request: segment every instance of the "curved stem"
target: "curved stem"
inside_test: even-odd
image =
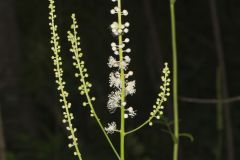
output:
[[[171,22],[172,42],[173,62],[173,99],[174,115],[174,134],[176,141],[174,141],[173,150],[173,160],[177,160],[178,159],[179,141],[179,131],[178,110],[178,79],[177,58],[177,51],[176,36],[176,32],[175,15],[175,10],[174,6],[175,4],[175,0],[171,0],[170,3]]]
[[[127,134],[124,135],[127,135],[135,132],[139,130],[151,122],[151,120],[155,117],[156,113],[147,120],[139,126],[134,129],[131,130],[125,133]],[[159,103],[161,104],[164,102]]]
[[[110,146],[114,152],[118,159],[120,159],[120,157],[111,140],[105,130],[93,106],[92,101],[90,97],[89,92],[87,88],[87,86],[84,76],[83,70],[81,66],[80,61],[77,57],[76,60],[80,75],[81,78],[80,81],[83,85],[84,87],[84,92],[86,97],[92,113],[98,124],[102,131]],[[74,40],[75,38],[74,42],[73,47],[75,47],[74,53],[76,58],[77,56],[78,58],[79,53],[78,52],[77,45],[78,47],[77,40],[77,32],[75,27],[73,28],[74,34]]]
[[[127,134],[124,135],[127,135],[135,132],[139,130],[151,122],[154,117],[156,116],[157,112],[155,112],[150,118],[140,125],[134,129],[131,130],[125,133]],[[164,101],[163,100],[162,98],[159,104],[160,107]]]
[[[157,113],[158,115],[159,110],[155,111],[157,112],[153,112],[153,113],[149,118],[148,120],[147,120],[143,123],[134,129],[130,130],[131,131],[126,132],[126,135],[133,133],[139,130],[145,126],[145,125],[149,124],[156,115]],[[166,86],[167,80],[167,74],[164,75],[163,88],[164,86],[163,91],[163,95],[166,95],[167,85]],[[162,106],[163,102],[164,102],[165,96],[162,96],[158,105],[157,108],[161,106]]]

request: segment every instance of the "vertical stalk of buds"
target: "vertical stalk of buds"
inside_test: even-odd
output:
[[[72,104],[67,101],[68,93],[65,89],[65,84],[66,84],[63,79],[62,59],[60,55],[61,49],[61,48],[59,44],[59,39],[60,39],[57,32],[57,26],[55,23],[55,17],[56,19],[54,0],[49,0],[50,3],[49,6],[50,11],[49,16],[50,24],[49,22],[52,38],[51,36],[51,41],[53,54],[52,58],[54,66],[54,70],[55,74],[56,82],[57,83],[60,96],[60,102],[62,103],[63,113],[64,118],[63,119],[63,123],[66,124],[66,128],[69,133],[68,139],[71,141],[68,146],[70,148],[74,148],[74,155],[78,157],[79,160],[82,160],[81,154],[79,150],[78,144],[78,140],[75,135],[75,133],[77,129],[73,127],[72,121],[74,118],[73,114],[70,111],[71,105]]]
[[[86,101],[81,104],[85,107],[89,107],[90,109],[90,116],[95,118],[95,119],[97,123],[101,129],[110,146],[114,152],[116,156],[120,159],[119,155],[111,141],[107,133],[111,133],[114,131],[105,130],[94,108],[93,103],[96,99],[96,98],[91,96],[90,94],[90,90],[92,86],[92,85],[88,80],[89,75],[87,71],[87,69],[85,65],[85,60],[84,62],[83,57],[84,53],[83,53],[81,48],[80,47],[80,38],[78,35],[78,31],[77,33],[78,26],[75,14],[71,14],[73,15],[71,17],[73,22],[70,28],[72,29],[68,31],[68,40],[71,44],[70,52],[74,53],[73,54],[72,59],[73,57],[73,65],[77,70],[76,74],[75,72],[75,77],[78,78],[79,78],[80,84],[79,88],[80,94],[85,96],[86,97]],[[109,124],[110,126],[114,126],[113,124]]]

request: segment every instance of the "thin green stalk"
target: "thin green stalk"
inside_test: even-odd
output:
[[[77,24],[74,13],[72,16],[73,22],[73,41],[71,41],[72,45],[74,51],[73,52],[75,57],[76,63],[78,70],[78,72],[80,76],[80,81],[83,85],[84,94],[85,94],[88,103],[94,118],[96,119],[97,123],[101,129],[104,135],[108,142],[115,154],[118,158],[119,160],[120,158],[120,157],[111,140],[105,130],[93,106],[92,100],[89,94],[88,88],[87,87],[87,83],[85,79],[83,68],[81,67],[81,63],[79,58],[78,58],[80,54],[79,52],[78,45],[79,41],[78,43],[77,29],[76,26]]]
[[[162,84],[163,90],[162,95],[165,95],[161,97],[160,98],[159,102],[158,104],[156,108],[157,108],[161,107],[164,102],[166,98],[168,88],[167,82],[168,84],[168,78],[169,74],[166,72],[165,71],[163,78],[164,76],[163,81],[163,86]],[[156,119],[156,115],[159,114],[159,110],[156,112],[152,112],[153,114],[143,123],[137,127],[125,133],[127,134],[124,135],[127,135],[135,132],[139,130],[148,124],[150,124],[155,117]],[[167,69],[169,68],[166,68],[167,66],[164,68]]]
[[[143,123],[137,127],[125,133],[125,135],[131,134],[139,130],[151,122],[155,117],[157,113],[158,112],[155,113],[148,119]],[[163,99],[162,99],[159,106],[161,106],[163,102]]]
[[[120,69],[121,87],[121,119],[120,136],[120,156],[121,160],[124,160],[125,158],[125,154],[124,150],[125,146],[125,120],[124,116],[125,112],[125,105],[124,107],[125,99],[125,75],[123,66],[121,66],[123,61],[123,51],[122,47],[119,47],[119,53]],[[120,29],[122,25],[122,13],[120,12],[118,12],[118,23]],[[123,39],[121,33],[118,37],[118,45],[121,46],[122,46],[123,42]],[[121,12],[122,9],[121,4],[121,0],[118,0],[118,7]]]
[[[63,70],[61,66],[62,64],[62,59],[60,55],[60,51],[59,38],[57,31],[57,26],[55,23],[56,14],[55,13],[55,9],[54,0],[49,0],[50,4],[49,5],[50,13],[49,11],[49,16],[50,24],[49,22],[52,37],[51,38],[52,50],[54,55],[52,57],[54,63],[55,69],[54,67],[56,82],[58,85],[58,91],[59,89],[61,99],[60,100],[63,104],[64,111],[65,109],[63,122],[64,122],[64,120],[67,125],[66,129],[70,132],[70,134],[68,138],[73,141],[69,144],[70,149],[72,146],[75,149],[74,154],[79,160],[83,160],[79,149],[77,139],[75,135],[76,129],[75,127],[74,129],[72,122],[73,116],[71,112],[70,111],[71,103],[70,103],[67,101],[68,93],[64,88],[65,83],[63,79]]]
[[[174,4],[175,6],[175,0],[171,0],[170,3],[171,24],[172,39],[172,43],[173,61],[173,109],[174,115],[173,113],[174,119],[174,135],[175,139],[173,147],[173,160],[178,160],[179,140],[179,119],[178,114],[179,116],[178,109],[178,76],[177,59],[177,51],[176,36],[176,32],[175,15],[175,9]]]
[[[100,120],[100,119],[97,114],[92,104],[92,103],[91,99],[87,91],[86,85],[85,82],[86,84],[85,80],[83,80],[84,86],[85,94],[87,98],[88,103],[91,109],[92,113],[94,116],[98,124],[102,131],[108,142],[115,154],[118,158],[119,159],[120,159],[119,155],[114,146],[111,140],[105,130]],[[83,76],[82,73],[83,75],[82,71],[80,71],[81,75],[82,76]]]

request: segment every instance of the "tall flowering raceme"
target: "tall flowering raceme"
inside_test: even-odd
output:
[[[51,41],[53,54],[52,58],[54,66],[54,70],[55,74],[56,82],[58,86],[58,90],[60,95],[60,102],[62,103],[63,115],[63,123],[66,124],[66,128],[69,133],[68,139],[71,141],[68,146],[70,148],[74,148],[74,155],[78,157],[79,160],[82,160],[81,154],[78,145],[78,139],[77,139],[75,134],[77,129],[73,127],[72,121],[74,118],[73,114],[70,111],[71,105],[72,104],[68,102],[67,98],[69,94],[68,93],[65,89],[65,84],[66,84],[63,79],[62,59],[61,55],[60,57],[61,48],[59,44],[59,39],[60,39],[57,32],[57,25],[55,25],[55,17],[56,19],[54,0],[49,0],[50,4],[49,7],[50,11],[49,16],[50,24],[49,22],[52,38],[51,36]]]
[[[79,78],[80,84],[80,85],[78,88],[80,92],[81,95],[86,97],[86,102],[84,102],[81,104],[85,107],[87,107],[87,105],[90,109],[90,116],[95,118],[96,121],[98,125],[102,131],[105,137],[116,156],[119,158],[118,152],[116,150],[112,142],[107,134],[108,133],[112,133],[112,131],[105,130],[94,108],[93,103],[96,99],[95,97],[91,97],[90,92],[92,85],[87,79],[89,76],[89,74],[87,72],[87,68],[85,67],[85,63],[83,59],[83,55],[84,55],[80,47],[80,38],[78,35],[77,31],[78,27],[76,17],[73,13],[71,17],[73,22],[70,28],[72,29],[69,31],[68,32],[68,40],[71,44],[70,52],[74,53],[73,54],[72,59],[73,57],[73,65],[77,70],[76,74],[75,72],[75,77],[78,78]]]
[[[118,43],[114,42],[111,43],[111,47],[114,54],[111,56],[109,58],[108,66],[114,70],[110,73],[109,77],[109,81],[110,87],[114,88],[114,92],[113,90],[109,95],[109,99],[107,105],[108,110],[109,109],[110,113],[114,113],[116,110],[121,108],[122,107],[128,108],[126,109],[125,110],[124,117],[125,119],[130,117],[132,118],[136,115],[136,111],[131,107],[127,107],[127,105],[125,97],[129,95],[133,95],[136,91],[135,86],[135,80],[129,80],[133,74],[133,71],[128,71],[128,67],[130,63],[131,59],[131,58],[126,54],[131,52],[131,48],[127,48],[126,44],[130,42],[130,38],[126,38],[122,41],[123,36],[125,36],[127,32],[128,34],[130,24],[131,23],[127,22],[123,24],[118,19],[118,22],[113,22],[111,25],[112,33],[116,36],[118,36]],[[125,16],[129,15],[127,10],[121,10],[120,6],[116,6],[111,10],[111,14],[117,14],[119,19],[119,15],[123,15]],[[121,99],[123,95],[124,95],[125,102]],[[115,2],[117,1],[113,0],[111,1]]]
[[[136,111],[132,107],[128,106],[127,107],[126,96],[132,95],[136,92],[135,85],[135,81],[129,79],[133,75],[133,71],[128,71],[128,67],[130,63],[131,59],[128,55],[132,50],[125,45],[130,42],[130,38],[124,38],[129,31],[130,22],[123,23],[122,16],[128,16],[128,11],[122,9],[121,0],[112,0],[112,2],[116,4],[110,13],[117,16],[117,20],[111,24],[112,34],[117,37],[118,42],[112,42],[111,45],[114,55],[109,57],[108,66],[114,70],[110,73],[109,78],[110,87],[112,87],[115,89],[109,95],[109,99],[107,105],[107,107],[112,114],[119,108],[121,112],[121,119],[120,117],[121,122],[119,130],[116,129],[116,122],[113,122],[107,125],[110,125],[106,128],[105,128],[108,133],[113,133],[119,131],[120,133],[120,156],[121,160],[124,160],[125,156],[124,148],[125,146],[125,119],[130,117],[132,118],[136,115]]]
[[[136,83],[135,80],[131,80],[131,76],[133,76],[133,71],[129,71],[128,69],[131,59],[129,56],[131,49],[126,46],[131,41],[126,35],[129,31],[130,22],[123,22],[122,16],[128,16],[128,11],[122,8],[121,0],[113,0],[111,1],[117,5],[109,12],[112,14],[117,16],[117,20],[111,24],[111,28],[113,35],[117,37],[118,42],[112,42],[111,45],[114,55],[109,57],[108,66],[113,70],[109,76],[109,81],[110,87],[115,89],[109,95],[109,99],[107,105],[108,110],[109,109],[110,113],[114,113],[117,109],[121,109],[121,126],[118,130],[116,122],[109,123],[105,129],[107,133],[112,134],[115,132],[120,132],[120,156],[121,160],[125,159],[124,155],[125,155],[124,151],[125,143],[125,136],[138,130],[148,124],[152,127],[153,123],[152,120],[155,118],[160,119],[163,113],[164,108],[163,104],[167,99],[170,94],[170,81],[169,76],[170,72],[167,63],[165,63],[165,67],[163,70],[163,76],[161,77],[163,84],[160,88],[160,92],[155,105],[153,106],[153,110],[150,114],[150,117],[143,123],[134,129],[130,131],[126,132],[125,129],[125,119],[132,118],[136,116],[136,112],[132,107],[127,105],[126,97],[129,95],[133,95],[136,91],[135,87]]]
[[[167,101],[167,98],[170,94],[170,81],[169,77],[170,71],[166,62],[163,71],[163,75],[161,78],[162,82],[156,103],[153,108],[148,119],[137,127],[129,131],[125,131],[125,119],[134,118],[137,113],[135,109],[127,104],[126,97],[137,93],[135,88],[136,82],[131,78],[133,75],[133,71],[129,70],[129,66],[131,59],[129,55],[132,50],[126,46],[131,41],[126,35],[129,31],[130,22],[123,22],[123,16],[128,16],[128,11],[123,9],[122,8],[121,0],[112,0],[116,5],[110,12],[112,14],[117,16],[117,21],[111,24],[111,29],[113,34],[116,38],[118,42],[112,42],[111,47],[114,54],[109,57],[108,66],[113,70],[109,75],[109,84],[114,90],[108,95],[107,109],[112,113],[119,109],[120,111],[120,125],[119,130],[115,121],[108,123],[105,128],[94,108],[93,102],[97,99],[91,96],[90,92],[92,85],[88,80],[89,76],[83,57],[84,53],[80,47],[80,38],[77,31],[78,26],[75,14],[72,14],[72,24],[69,31],[67,33],[68,37],[67,38],[71,45],[70,52],[72,53],[73,65],[76,70],[75,77],[79,79],[80,84],[78,88],[81,95],[86,97],[86,101],[81,105],[90,109],[90,116],[94,118],[96,121],[107,141],[118,159],[123,160],[125,159],[125,137],[129,134],[137,131],[147,125],[153,126],[154,119],[159,120],[163,114],[164,107],[163,103]],[[57,31],[57,26],[55,23],[55,17],[56,19],[54,0],[49,0],[50,4],[49,6],[50,12],[49,16],[50,24],[49,22],[52,37],[51,40],[53,55],[52,56],[56,81],[60,95],[60,101],[63,107],[63,121],[66,125],[66,129],[70,132],[68,138],[70,139],[69,148],[74,148],[74,154],[79,158],[77,159],[82,160],[81,154],[78,145],[78,140],[76,137],[76,128],[73,127],[72,121],[74,117],[70,110],[71,106],[67,99],[68,97],[68,93],[65,88],[65,82],[63,78],[62,60],[60,51],[59,37]],[[120,133],[120,153],[118,153],[108,134],[112,134],[116,132]]]

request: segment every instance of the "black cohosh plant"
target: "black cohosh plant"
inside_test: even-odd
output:
[[[75,14],[72,14],[72,24],[69,31],[67,33],[69,41],[71,45],[70,52],[72,53],[73,65],[76,69],[75,77],[79,79],[80,84],[78,89],[81,95],[86,97],[86,101],[82,103],[82,106],[90,108],[90,116],[94,118],[102,131],[105,137],[116,156],[120,160],[125,160],[125,137],[130,134],[135,132],[147,125],[153,126],[153,120],[155,119],[159,120],[162,116],[164,107],[163,103],[167,101],[167,98],[170,94],[170,72],[167,62],[165,65],[161,79],[163,84],[160,87],[160,92],[152,111],[151,111],[148,119],[137,127],[129,131],[125,131],[125,120],[129,118],[133,118],[137,115],[137,111],[127,103],[127,96],[133,95],[136,91],[135,87],[136,83],[135,80],[132,80],[133,72],[128,67],[131,61],[130,55],[131,49],[127,47],[130,40],[127,36],[129,30],[130,22],[123,22],[123,17],[128,15],[128,11],[123,9],[122,8],[121,0],[112,0],[115,6],[110,12],[112,15],[116,15],[117,20],[110,25],[113,34],[116,38],[116,42],[112,42],[111,45],[113,55],[109,57],[108,65],[112,70],[109,76],[109,85],[114,89],[109,95],[109,99],[106,106],[110,113],[114,113],[118,108],[120,111],[120,128],[115,121],[108,123],[107,126],[103,125],[94,108],[94,101],[97,99],[91,95],[92,84],[88,80],[89,76],[83,57],[83,53],[80,47],[80,38],[77,32],[78,26]],[[49,15],[51,35],[52,35],[51,40],[53,54],[52,59],[53,60],[55,76],[58,89],[63,110],[63,123],[66,124],[66,128],[69,132],[68,138],[70,141],[68,147],[73,149],[73,153],[79,160],[83,160],[78,144],[78,140],[76,137],[76,133],[77,129],[73,126],[72,121],[74,118],[73,113],[71,113],[71,104],[68,100],[69,95],[65,88],[65,82],[63,79],[63,75],[61,50],[61,46],[59,42],[58,28],[55,22],[56,17],[54,0],[49,0],[49,7],[50,11]],[[116,133],[120,134],[120,150],[119,153],[108,135]]]

